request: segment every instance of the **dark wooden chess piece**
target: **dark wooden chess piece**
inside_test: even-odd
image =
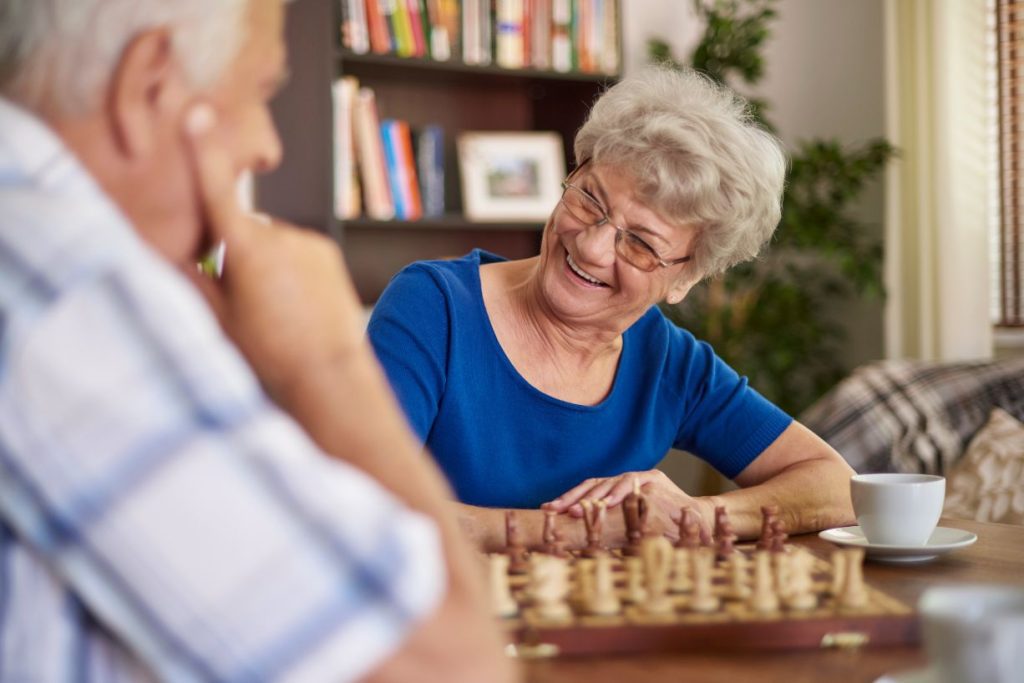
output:
[[[771,548],[772,542],[773,528],[772,521],[778,517],[778,507],[774,505],[761,506],[762,520],[761,534],[756,545],[757,549],[762,550],[767,550]]]
[[[647,531],[648,504],[646,498],[640,491],[638,480],[633,478],[633,490],[623,499],[622,504],[626,534],[626,544],[623,550],[623,554],[629,556],[639,556],[640,552],[641,542]]]
[[[689,506],[683,506],[680,511],[679,528],[679,539],[675,546],[679,548],[695,549],[701,546],[701,539],[700,526],[695,517],[694,511]]]
[[[593,558],[602,555],[606,552],[601,540],[604,520],[606,512],[606,505],[604,500],[593,501],[585,499],[580,502],[583,509],[583,518],[586,529],[586,545],[582,551],[584,557]]]
[[[506,537],[506,553],[509,557],[509,573],[514,574],[528,574],[529,567],[527,551],[520,532],[514,510],[506,510],[505,515]]]
[[[785,526],[785,524],[781,518],[777,517],[771,523],[772,535],[769,550],[774,553],[785,552],[785,542],[788,537]]]

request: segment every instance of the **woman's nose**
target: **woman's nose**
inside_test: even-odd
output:
[[[612,225],[606,222],[589,226],[578,233],[576,239],[577,250],[581,258],[585,258],[588,262],[599,265],[607,265],[614,261],[615,255],[615,243],[617,231]]]

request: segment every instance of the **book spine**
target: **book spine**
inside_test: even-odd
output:
[[[356,218],[361,211],[358,173],[356,169],[356,156],[353,120],[354,101],[358,88],[358,82],[353,76],[346,76],[337,80],[332,86],[332,93],[334,120],[334,172],[333,176],[334,186],[335,216],[341,220]]]
[[[422,129],[416,139],[416,159],[419,176],[424,215],[428,217],[437,217],[443,215],[445,208],[444,185],[444,140],[442,127],[435,125],[428,125]]]
[[[394,217],[394,205],[389,186],[374,91],[363,86],[358,93],[355,112],[357,158],[362,179],[367,217],[378,220],[388,220]]]
[[[398,145],[396,129],[396,120],[386,119],[380,122],[380,137],[382,142],[387,179],[394,205],[395,217],[405,221],[408,217],[408,206],[397,149]]]
[[[617,74],[620,68],[619,45],[620,34],[618,4],[617,0],[604,0],[603,42],[600,57],[600,68],[603,73],[613,75]]]
[[[552,22],[551,26],[552,62],[553,69],[559,72],[568,72],[572,70],[573,66],[571,33],[572,11],[572,0],[552,0]]]
[[[396,54],[405,57],[413,56],[415,53],[415,46],[412,34],[412,29],[409,15],[406,3],[406,0],[392,0],[393,10],[391,15],[396,45]]]
[[[481,60],[479,47],[480,43],[480,29],[479,4],[478,0],[465,0],[462,4],[462,29],[463,51],[463,61],[467,64],[480,64]]]
[[[495,40],[497,65],[506,68],[521,68],[523,64],[523,0],[496,0],[496,14],[495,21],[496,33]]]
[[[423,209],[413,150],[410,127],[406,121],[396,121],[395,128],[396,155],[401,175],[403,197],[406,201],[406,220],[419,220],[423,214]]]
[[[364,4],[368,25],[371,50],[375,53],[380,54],[388,54],[391,50],[390,38],[388,30],[387,21],[381,11],[379,0],[365,0]]]
[[[369,51],[369,40],[367,19],[363,0],[341,0],[342,22],[342,45],[356,53],[363,54]]]
[[[427,55],[427,48],[426,35],[424,31],[423,20],[420,10],[420,0],[406,0],[407,11],[413,46],[413,56],[419,57],[423,57]]]

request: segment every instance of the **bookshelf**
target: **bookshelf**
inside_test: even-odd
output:
[[[285,152],[280,168],[256,179],[256,200],[260,209],[289,221],[328,233],[341,243],[362,301],[372,304],[395,272],[413,260],[461,255],[477,246],[514,258],[534,255],[539,247],[541,223],[473,223],[460,214],[461,195],[455,146],[456,135],[463,130],[498,131],[554,130],[562,136],[567,169],[571,167],[571,141],[595,98],[615,77],[592,73],[564,73],[529,68],[519,69],[465,64],[454,57],[449,61],[371,53],[359,54],[341,47],[339,0],[303,0],[287,4],[287,38],[291,79],[271,106]],[[352,75],[375,92],[380,116],[404,119],[414,128],[437,123],[444,129],[446,215],[413,221],[356,219],[341,222],[334,216],[332,83],[342,75]]]

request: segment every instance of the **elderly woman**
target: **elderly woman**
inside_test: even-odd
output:
[[[604,500],[611,509],[637,484],[641,485],[649,501],[653,528],[673,536],[680,507],[691,506],[710,525],[715,504],[725,506],[740,537],[757,535],[762,505],[777,504],[791,533],[853,523],[848,481],[852,471],[828,445],[757,393],[707,345],[665,319],[657,302],[679,303],[696,283],[753,257],[770,238],[779,219],[786,160],[777,140],[753,124],[740,97],[694,73],[652,68],[611,88],[598,100],[575,140],[576,168],[563,184],[563,196],[546,224],[539,256],[513,262],[479,250],[455,260],[415,263],[398,274],[381,297],[369,325],[369,335],[413,427],[448,476],[458,496],[463,525],[485,549],[503,544],[503,508],[535,509],[518,517],[530,528],[540,524],[540,507],[579,516],[582,499]],[[698,455],[742,488],[713,498],[692,498],[654,468],[672,446]],[[563,525],[575,544],[583,541],[577,525]]]

